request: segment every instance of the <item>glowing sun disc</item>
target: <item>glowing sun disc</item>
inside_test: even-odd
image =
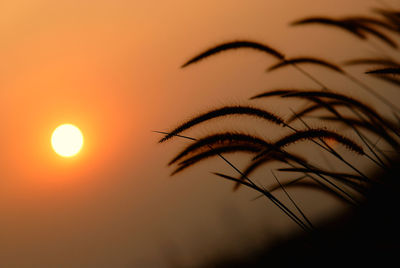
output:
[[[57,127],[53,132],[51,139],[51,144],[54,151],[59,155],[63,157],[71,157],[76,155],[81,149],[83,145],[83,137],[82,133],[79,128],[71,124],[64,124]]]

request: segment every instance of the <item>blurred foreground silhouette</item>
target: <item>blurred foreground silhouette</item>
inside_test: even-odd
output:
[[[254,249],[251,255],[235,256],[212,260],[201,267],[269,267],[273,265],[287,266],[291,265],[319,267],[327,265],[362,265],[378,263],[383,267],[397,263],[400,251],[400,219],[397,214],[400,203],[400,159],[397,159],[392,166],[384,172],[380,172],[373,175],[378,179],[384,181],[383,185],[372,188],[367,195],[367,199],[360,205],[334,217],[321,224],[318,229],[309,234],[295,236],[285,241],[278,241],[271,247]]]

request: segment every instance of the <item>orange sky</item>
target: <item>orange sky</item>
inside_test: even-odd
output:
[[[165,145],[156,144],[160,136],[151,130],[168,130],[192,115],[226,103],[238,103],[261,89],[281,85],[281,76],[268,76],[263,72],[272,60],[252,53],[240,52],[210,60],[183,70],[178,67],[196,53],[214,44],[237,39],[249,39],[265,42],[292,55],[307,53],[343,58],[347,56],[346,46],[356,40],[338,35],[319,38],[324,31],[318,28],[301,30],[287,27],[288,22],[306,15],[363,13],[377,1],[261,0],[239,1],[226,0],[216,1],[129,1],[125,0],[77,1],[58,0],[14,1],[3,0],[0,5],[0,118],[2,123],[0,140],[0,267],[129,267],[164,266],[175,254],[185,263],[192,263],[212,254],[212,248],[221,249],[238,239],[256,239],[256,231],[268,226],[278,234],[294,226],[267,202],[248,202],[254,195],[246,190],[233,194],[229,183],[215,180],[203,166],[171,179],[166,164],[185,142],[175,141]],[[85,146],[77,157],[69,159],[58,157],[50,148],[50,134],[61,123],[73,123],[81,129],[85,137]],[[227,227],[226,215],[241,222]],[[309,42],[323,49],[310,49]],[[367,54],[367,46],[364,51],[349,51]],[[307,40],[301,37],[309,34]]]

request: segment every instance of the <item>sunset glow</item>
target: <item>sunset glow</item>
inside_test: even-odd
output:
[[[301,0],[138,1],[116,0],[82,1],[60,0],[5,0],[0,2],[0,149],[0,268],[184,267],[258,267],[266,264],[285,266],[328,262],[341,263],[372,261],[389,263],[391,253],[398,262],[400,230],[395,211],[400,203],[400,140],[400,0]]]

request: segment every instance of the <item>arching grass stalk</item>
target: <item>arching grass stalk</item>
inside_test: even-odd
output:
[[[322,88],[323,90],[330,91],[324,84],[308,72],[299,66],[299,64],[312,64],[320,66],[325,67],[338,73],[344,76],[348,79],[356,84],[381,101],[393,110],[400,114],[400,109],[381,95],[377,93],[371,88],[360,80],[350,74],[335,64],[329,62],[324,60],[315,58],[307,57],[300,57],[298,58],[288,59],[284,59],[276,64],[267,69],[269,71],[273,71],[289,65],[293,66],[297,70],[307,77]],[[399,69],[397,68],[391,68],[385,72],[396,73]],[[394,62],[392,59],[390,62]]]
[[[285,146],[285,144],[294,142],[295,140],[302,139],[309,139],[311,140],[316,137],[323,136],[327,135],[334,138],[341,143],[354,149],[355,151],[362,150],[361,148],[357,146],[349,140],[336,134],[335,133],[323,130],[313,130],[309,131],[301,132],[299,131],[289,136],[283,138],[279,141],[263,151],[253,158],[254,161],[269,153],[274,151],[278,151],[285,155],[286,158],[291,160],[297,163],[305,168],[312,169],[312,167],[304,161],[300,159],[296,158],[280,149],[280,146]],[[314,172],[317,176],[337,190],[342,193],[350,199],[356,204],[358,203],[353,197],[328,179],[322,174],[317,172]]]
[[[321,100],[317,98],[313,97],[311,97],[307,98],[311,100],[314,102],[318,103],[318,104],[326,106],[326,108],[342,121],[352,128],[360,138],[363,142],[379,161],[379,163],[374,159],[370,156],[364,152],[364,156],[365,156],[378,166],[382,168],[386,166],[380,158],[370,146],[363,136],[358,130],[357,128],[350,123],[346,121],[346,118],[342,117],[334,108],[327,105]],[[341,158],[341,160],[345,161],[338,153],[334,154]]]
[[[316,97],[312,96],[307,96],[306,98],[320,105],[325,107],[328,110],[333,113],[340,118],[344,122],[345,122],[343,118],[335,109],[331,107],[321,100]],[[300,94],[301,97],[301,91],[291,90],[277,90],[277,91],[281,97],[296,97]],[[353,125],[349,124],[348,124],[357,134],[370,151],[373,151],[366,141],[361,134]],[[274,96],[276,92],[265,92],[267,93],[262,93],[252,97],[249,99],[253,99],[257,98]],[[368,158],[376,164],[381,167],[385,165],[384,164],[378,155],[378,157],[379,161],[380,159],[381,165],[372,158],[366,154],[363,154]],[[297,130],[289,126],[292,130],[296,132]],[[303,92],[304,93],[308,93],[313,91],[306,91],[308,92]],[[312,92],[316,94],[319,92]],[[372,153],[377,156],[375,152]],[[336,94],[332,96],[336,96],[338,94]],[[328,95],[326,96],[330,96],[332,95]]]
[[[305,91],[291,90],[293,91],[280,95],[284,98],[297,97],[307,99],[316,98],[320,101],[323,101],[318,98],[323,98],[336,100],[341,101],[349,105],[358,109],[364,113],[371,121],[377,127],[390,129],[394,134],[399,135],[398,131],[398,127],[393,125],[393,124],[384,118],[379,115],[378,113],[368,106],[356,100],[346,96],[338,93],[328,92],[324,92],[311,90]],[[327,110],[331,106],[326,102],[319,104],[325,106],[326,106]],[[320,102],[312,101],[318,104]]]
[[[250,116],[262,119],[278,125],[284,124],[283,120],[279,117],[267,111],[260,109],[248,106],[228,106],[213,110],[212,110],[195,117],[192,119],[182,124],[178,127],[174,129],[171,133],[169,133],[159,141],[161,143],[166,141],[172,137],[192,127],[201,123],[215,118],[227,116],[232,115],[243,115]]]
[[[355,126],[366,130],[379,136],[385,140],[389,144],[395,148],[399,148],[400,144],[396,141],[382,128],[377,127],[377,125],[363,120],[361,115],[355,110],[354,111],[359,115],[358,117],[359,119],[350,118],[346,117],[346,120],[350,123]],[[296,119],[303,116],[307,116],[308,114],[321,109],[325,109],[325,107],[318,104],[314,104],[304,109],[297,113],[297,116],[292,116],[288,121],[289,123]],[[314,116],[315,118],[322,119],[331,120],[329,121],[343,122],[335,116],[331,117],[327,116]],[[345,105],[341,102],[334,101],[330,101],[325,103],[332,107],[341,106]],[[369,143],[372,144],[372,142],[368,140]]]
[[[365,175],[358,169],[356,167],[346,160],[329,145],[323,139],[319,138],[319,139],[323,144],[324,146],[321,145],[317,143],[319,145],[323,148],[325,149],[324,145],[325,147],[326,145],[326,149],[328,149],[328,152],[332,153],[332,154],[343,162],[348,166],[355,171],[361,176],[366,179],[370,179]],[[309,129],[311,129],[307,123],[299,116],[292,110],[291,110],[298,119]]]
[[[217,155],[226,163],[242,176],[246,177],[246,181],[244,181],[234,180],[253,189],[263,194],[283,212],[302,229],[307,232],[310,232],[311,230],[304,222],[280,201],[271,193],[259,187],[250,179],[246,176],[234,165],[221,154]],[[174,134],[174,136],[176,136],[192,140],[196,140],[195,138],[179,135]],[[171,133],[159,131],[154,131],[154,132],[167,135],[171,135]],[[212,150],[213,149],[210,145],[210,149]],[[230,178],[225,178],[228,179]]]
[[[316,78],[299,66],[296,64],[299,63],[305,62],[318,64],[329,68],[334,70],[338,72],[342,72],[340,68],[327,62],[316,59],[308,58],[296,58],[298,59],[289,60],[285,59],[280,63],[277,64],[269,68],[268,71],[274,70],[284,66],[284,65],[288,64],[292,66],[301,73],[318,85],[323,89],[321,90],[329,91],[329,89],[321,82]],[[340,160],[344,161],[344,160],[340,155],[335,152],[334,154],[337,158],[338,155]],[[351,167],[360,173],[360,171],[356,170],[351,164]],[[348,165],[350,164],[346,161],[344,162]],[[330,151],[333,152],[333,150],[331,147]],[[350,108],[348,109],[352,110],[354,109]],[[327,145],[324,141],[323,144],[324,142],[327,147]],[[379,159],[378,155],[376,157]]]
[[[394,40],[382,32],[370,26],[372,24],[376,26],[387,28],[390,27],[390,30],[397,32],[396,27],[378,19],[370,17],[346,17],[338,19],[336,18],[321,17],[315,16],[317,17],[309,17],[295,21],[290,24],[292,26],[315,24],[324,26],[328,26],[335,27],[339,29],[343,30],[359,39],[363,41],[367,41],[367,44],[379,53],[386,54],[382,48],[369,41],[366,34],[372,35],[387,45],[396,50],[398,46]]]
[[[324,176],[321,172],[316,169],[313,169],[309,164],[301,162],[296,162],[308,170],[312,170],[312,174],[313,173],[324,181],[335,189],[337,190],[352,201],[353,203],[350,204],[354,205],[358,205],[359,203],[357,200],[344,190],[342,189]]]
[[[312,129],[308,131],[297,131],[293,134],[283,138],[274,144],[270,144],[258,138],[244,134],[234,133],[227,133],[211,135],[204,138],[189,146],[171,161],[170,164],[175,162],[190,153],[205,146],[213,149],[203,152],[181,162],[180,165],[172,174],[176,174],[198,162],[211,156],[220,155],[221,153],[242,151],[255,153],[259,153],[259,157],[269,152],[274,151],[282,154],[286,158],[296,162],[304,166],[306,162],[283,151],[280,148],[298,140],[309,139],[311,140],[315,137],[330,137],[354,151],[364,155],[362,148],[350,140],[335,133],[326,130],[316,129]],[[182,126],[193,125],[189,122],[198,122],[198,118],[204,118],[204,114],[190,120],[169,133],[179,133],[183,128]],[[338,186],[320,174],[317,174],[318,176],[351,199],[354,200],[351,196]],[[219,146],[214,148],[214,146],[227,141],[234,142],[232,145]],[[266,150],[262,150],[262,148],[269,148]],[[224,109],[223,108],[216,110],[216,111]],[[165,136],[172,136],[170,134]]]
[[[377,93],[371,88],[363,82],[362,81],[346,72],[346,73],[343,74],[350,80],[357,84],[371,94],[389,107],[394,111],[397,113],[400,113],[400,108],[399,108],[394,104],[389,101],[381,95]]]
[[[357,116],[358,116],[359,120],[345,117],[348,122],[357,127],[365,129],[381,137],[389,144],[395,148],[399,148],[400,144],[396,140],[391,137],[387,131],[378,125],[370,123],[363,119],[362,115],[357,112],[357,110],[353,109]],[[304,109],[297,113],[297,117],[293,116],[287,122],[292,122],[293,120],[298,118],[298,117],[305,116],[310,113],[319,109],[325,109],[325,107],[320,105],[318,103]],[[330,101],[325,104],[331,107],[342,106],[346,103],[336,101]],[[333,121],[338,121],[343,122],[339,118],[335,117],[330,117],[316,116],[320,119],[325,119]],[[372,142],[365,137],[369,144],[373,144]]]
[[[330,91],[323,83],[299,66],[296,64],[303,63],[310,63],[315,64],[326,67],[337,72],[348,76],[341,68],[336,65],[323,60],[307,57],[302,58],[295,58],[290,60],[284,59],[279,63],[274,65],[267,70],[269,71],[276,70],[276,69],[290,65],[317,84],[325,91]],[[383,161],[379,157],[371,148],[364,138],[362,137],[360,132],[359,132],[352,126],[356,133],[367,147],[378,160],[382,165],[384,165]],[[352,112],[356,114],[354,109],[348,105],[346,105]]]
[[[300,58],[285,59],[270,67],[267,71],[273,71],[284,67],[290,65],[307,77],[322,88],[322,90],[329,91],[331,90],[319,80],[299,66],[299,64],[311,64],[320,66],[325,67],[338,73],[344,76],[348,79],[367,91],[368,92],[394,110],[398,113],[400,113],[400,109],[395,105],[379,94],[374,90],[360,80],[356,78],[335,64],[332,63],[325,60],[309,57],[298,57]],[[393,62],[392,60],[389,62]]]
[[[391,137],[388,137],[383,133],[377,129],[373,127],[373,125],[366,122],[355,119],[350,118],[346,118],[347,121],[353,125],[358,127],[363,128],[377,135],[381,135],[378,137],[378,141],[382,139],[384,140],[389,143],[394,148],[399,148],[399,144],[393,143],[393,144],[387,141],[392,141]],[[378,147],[377,146],[377,141],[374,142],[369,139],[365,137],[366,141],[370,144],[371,144],[371,150],[375,150],[379,153],[385,158],[388,163],[391,163],[391,159]],[[319,116],[316,118],[323,120],[332,121],[336,122],[341,120],[336,117],[332,116]]]
[[[300,163],[304,166],[305,161],[298,158],[279,149],[279,147],[284,146],[295,141],[294,139],[302,139],[307,138],[312,133],[316,131],[323,132],[321,135],[327,135],[332,136],[340,142],[356,151],[362,151],[362,149],[348,140],[334,133],[321,130],[311,130],[310,134],[298,132],[277,142],[273,145],[255,137],[243,134],[235,133],[227,133],[211,135],[199,140],[195,143],[189,146],[174,158],[170,163],[171,164],[190,153],[205,146],[209,148],[209,151],[202,152],[181,162],[180,165],[172,174],[173,175],[189,167],[198,162],[211,156],[221,155],[221,153],[243,151],[256,153],[261,151],[261,148],[270,148],[283,155],[283,158],[276,155],[273,157],[281,161],[288,162],[284,159],[288,159]],[[317,174],[324,180],[344,194],[350,199],[354,200],[352,197],[338,186],[326,178],[322,176],[324,174]],[[234,143],[231,145],[227,144],[222,146],[214,147],[220,143],[224,144],[226,140]],[[244,175],[248,177],[248,174],[241,172]],[[293,135],[298,137],[293,139]],[[240,179],[245,180],[243,176]]]
[[[355,204],[351,201],[340,192],[334,190],[323,183],[318,179],[314,177],[309,173],[315,174],[314,170],[318,169],[313,167],[307,166],[311,169],[303,169],[309,172],[301,172],[304,174],[304,178],[308,177],[316,183],[323,189],[329,193],[333,194],[337,197],[349,204],[353,205]],[[272,159],[268,157],[272,153],[268,153],[270,154],[256,160],[252,162],[244,169],[243,174],[247,176],[247,177],[258,168],[270,161]],[[278,160],[284,163],[293,168],[299,168],[293,164],[288,160],[290,160],[296,163],[303,163],[307,162],[303,159],[293,155],[286,152],[282,152],[281,154],[287,156],[284,158],[280,158],[275,155],[273,159]],[[241,184],[237,183],[234,188],[234,191],[238,189]],[[238,179],[243,182],[245,179],[243,176]],[[338,187],[334,187],[337,189]]]

